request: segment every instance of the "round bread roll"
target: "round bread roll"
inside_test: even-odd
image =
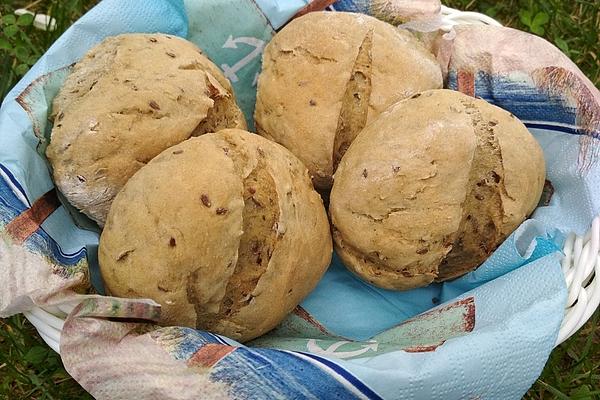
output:
[[[330,209],[336,251],[349,269],[372,284],[388,289],[406,290],[458,277],[478,267],[495,249],[535,208],[540,198],[545,180],[545,164],[541,148],[522,123],[511,114],[482,100],[449,90],[432,90],[395,104],[363,130],[350,147],[338,167],[331,195]]]
[[[313,289],[331,261],[332,243],[326,212],[320,197],[314,190],[305,166],[285,148],[260,136],[236,129],[229,129],[191,139],[165,150],[134,175],[115,198],[100,240],[99,261],[106,288],[112,296],[150,298],[162,304],[162,323],[195,327],[226,335],[238,341],[247,341],[272,329]]]
[[[308,168],[316,187],[325,190],[331,187],[333,173],[345,151],[363,127],[393,103],[423,90],[441,88],[443,83],[440,66],[430,52],[410,33],[366,15],[340,12],[312,12],[291,22],[277,34],[265,48],[261,73],[259,77],[255,117],[255,125],[258,133],[285,146],[303,161]]]
[[[178,37],[161,34],[126,34],[106,39],[87,53],[74,67],[53,103],[54,125],[46,154],[53,168],[53,177],[58,188],[71,203],[102,226],[114,196],[135,172],[163,150],[188,138],[224,128],[246,128],[244,116],[236,104],[231,85],[215,65],[193,44]]]

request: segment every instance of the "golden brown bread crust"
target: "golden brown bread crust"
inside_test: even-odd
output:
[[[336,250],[348,268],[373,284],[386,288],[404,290],[457,277],[479,266],[491,253],[535,208],[542,192],[545,175],[545,165],[541,148],[522,123],[509,113],[484,101],[449,90],[431,90],[395,104],[363,130],[350,147],[339,165],[331,195],[330,208]]]
[[[108,291],[115,296],[152,298],[163,306],[163,323],[196,327],[223,334],[240,341],[250,340],[272,329],[313,289],[329,264],[333,250],[327,217],[319,195],[314,191],[307,171],[300,161],[282,146],[253,134],[239,130],[223,130],[188,140],[166,150],[138,171],[115,198],[100,240],[99,258],[102,274]]]
[[[112,199],[133,173],[163,150],[192,136],[228,127],[245,128],[245,119],[236,104],[231,85],[215,65],[203,55],[195,45],[178,37],[160,34],[126,34],[108,38],[92,49],[75,66],[54,101],[52,117],[56,117],[47,156],[52,165],[55,183],[71,203],[102,225],[108,212]]]
[[[409,33],[366,15],[340,12],[313,12],[292,21],[274,37],[264,50],[262,71],[259,78],[255,118],[256,128],[258,133],[287,147],[306,164],[317,188],[327,189],[331,186],[333,173],[342,155],[361,129],[390,105],[417,92],[442,87],[442,78],[440,68],[434,57]]]

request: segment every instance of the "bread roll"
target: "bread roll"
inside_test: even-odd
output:
[[[142,166],[163,150],[188,138],[223,128],[232,127],[245,128],[245,119],[236,104],[231,85],[215,65],[203,55],[195,45],[181,38],[160,34],[125,34],[108,38],[92,49],[76,64],[53,103],[54,125],[46,154],[53,168],[54,181],[59,189],[71,203],[102,226],[113,198],[129,178]]]
[[[262,70],[258,82],[258,90],[255,114],[255,124],[258,133],[285,146],[303,161],[311,173],[315,186],[320,189],[330,189],[333,174],[343,154],[360,130],[390,105],[417,92],[429,89],[441,88],[443,83],[440,67],[436,60],[412,34],[366,15],[340,12],[312,12],[291,22],[277,34],[264,50]]]
[[[151,298],[162,304],[162,323],[199,328],[226,335],[240,341],[250,340],[272,329],[313,289],[330,263],[332,244],[327,216],[319,195],[314,191],[306,169],[299,160],[283,147],[254,134],[239,130],[224,130],[188,140],[166,150],[138,171],[115,198],[100,240],[99,261],[106,288],[110,294],[123,297]]]
[[[330,209],[336,250],[347,267],[366,280],[382,288],[404,290],[458,277],[480,265],[495,249],[535,208],[541,195],[545,178],[545,165],[541,148],[522,123],[511,114],[482,100],[449,90],[432,90],[393,105],[360,133],[343,158],[337,170],[331,196]]]

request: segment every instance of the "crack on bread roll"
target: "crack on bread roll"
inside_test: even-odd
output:
[[[367,121],[371,91],[373,32],[371,28],[366,34],[358,50],[357,54],[342,100],[342,105],[338,119],[338,123],[334,138],[334,142],[332,158],[334,174],[342,157],[352,142],[358,134],[364,127]]]
[[[243,146],[236,136],[230,136],[224,131],[218,140],[223,151],[232,161],[235,172],[241,179],[243,188],[241,194],[244,204],[242,211],[242,233],[239,240],[237,255],[232,273],[227,282],[226,287],[217,312],[207,312],[196,300],[192,292],[188,297],[190,304],[194,304],[197,316],[196,323],[197,328],[209,328],[216,332],[225,333],[234,338],[238,339],[248,327],[235,323],[232,319],[241,309],[251,304],[256,295],[255,290],[259,282],[267,270],[277,242],[284,233],[280,219],[280,201],[273,175],[265,159],[265,153],[261,147]],[[193,275],[188,278],[194,280]],[[195,287],[192,283],[191,288]]]
[[[280,56],[286,56],[295,57],[298,55],[304,56],[314,60],[316,65],[326,62],[338,62],[335,58],[324,56],[318,55],[314,53],[308,49],[302,46],[296,46],[292,49],[284,49],[282,48],[277,51]],[[272,60],[276,60],[272,57],[271,55]]]
[[[261,72],[258,81],[255,120],[257,133],[286,147],[306,164],[316,189],[326,193],[332,186],[334,173],[349,145],[366,125],[392,104],[417,92],[442,87],[443,81],[440,67],[434,57],[410,32],[399,29],[372,17],[353,13],[313,12],[292,21],[278,33],[265,47]]]
[[[423,286],[432,283],[436,277],[436,273],[431,271],[428,265],[424,265],[421,260],[399,266],[386,263],[387,258],[376,251],[365,254],[358,249],[344,241],[343,236],[339,230],[332,226],[332,234],[336,248],[340,250],[337,253],[351,271],[361,278],[366,280],[372,284],[389,289],[400,290],[406,290],[418,286]],[[402,275],[406,279],[398,280],[396,278],[398,274]]]
[[[243,114],[236,104],[230,93],[224,88],[221,85],[210,73],[206,72],[206,76],[207,94],[213,102],[213,106],[208,110],[207,115],[193,131],[191,136],[199,136],[211,132],[216,132],[223,129],[230,128],[246,129],[247,127]]]
[[[480,111],[470,99],[462,99],[461,103],[465,108],[465,112],[471,119],[476,137],[476,146],[467,184],[468,192],[462,207],[463,212],[456,238],[452,245],[452,249],[442,261],[438,268],[438,275],[435,281],[443,281],[459,277],[482,263],[506,237],[502,234],[503,216],[502,191],[506,192],[503,180],[504,172],[499,143],[494,131],[494,124],[483,120]]]
[[[197,268],[188,274],[185,280],[185,290],[187,302],[193,306],[196,314],[196,329],[202,328],[201,324],[214,319],[214,314],[209,312],[206,308],[199,290],[202,286],[200,283],[202,268]],[[157,286],[159,290],[168,292],[169,290],[165,287],[164,289],[159,282]]]
[[[229,317],[233,315],[241,308],[249,304],[254,297],[253,292],[262,276],[267,269],[278,238],[277,225],[280,217],[279,206],[279,200],[272,174],[263,160],[259,159],[257,165],[243,181],[244,192],[243,225],[243,233],[240,239],[237,263],[233,274],[229,280],[219,313],[223,317]]]

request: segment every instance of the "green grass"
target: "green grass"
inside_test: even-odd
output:
[[[98,0],[33,0],[29,1],[17,0],[0,0],[0,55],[0,99],[3,99],[12,86],[18,81],[37,60],[50,45],[86,10],[95,4]],[[15,18],[12,12],[18,8],[27,8],[33,12],[38,12],[52,15],[56,21],[56,29],[51,32],[39,30],[32,26],[32,18],[27,16]]]
[[[596,86],[600,85],[599,33],[600,29],[600,3],[596,0],[510,0],[506,1],[450,0],[444,3],[459,9],[485,12],[509,26],[539,34],[557,45],[576,62]],[[0,399],[91,399],[65,371],[58,356],[45,345],[31,325],[21,316],[0,320]],[[553,351],[541,376],[524,398],[529,399],[600,399],[600,313],[597,312],[589,323],[572,338]],[[0,21],[0,98],[4,97],[7,92],[54,40],[80,15],[93,4],[96,0],[38,0],[31,2],[32,10],[53,15],[57,20],[58,29],[52,33],[37,30],[27,24],[25,19],[12,21],[11,16]],[[30,4],[26,1],[0,0],[0,16],[10,15],[14,9]],[[7,29],[8,25],[17,27]]]
[[[54,399],[58,400],[67,399],[93,399],[68,374],[63,367],[59,355],[46,346],[26,319],[19,315],[4,320],[0,319],[0,399]]]

